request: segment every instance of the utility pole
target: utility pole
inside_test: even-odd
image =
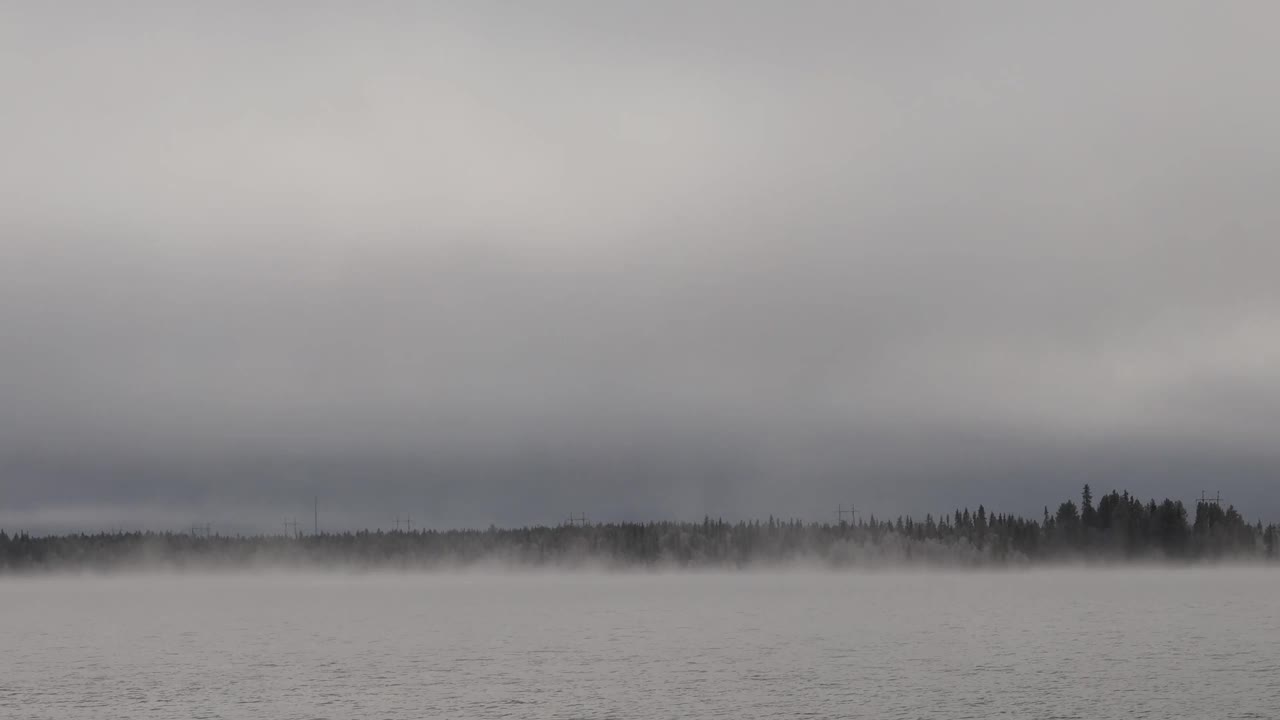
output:
[[[314,499],[314,527],[313,534],[318,536],[318,494]]]
[[[580,513],[576,516],[571,512],[566,524],[570,526],[576,525],[581,527],[585,527],[587,520],[585,513]]]
[[[285,529],[286,537],[298,537],[298,524],[295,517],[295,519],[284,521],[283,525]]]

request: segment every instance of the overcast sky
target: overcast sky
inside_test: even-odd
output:
[[[764,516],[833,519],[837,502],[883,514],[939,512],[960,506],[1033,514],[1091,485],[1184,499],[1219,490],[1253,519],[1280,520],[1280,100],[1280,6],[1270,2],[1032,3],[791,2],[473,3],[156,3],[4,3],[0,18],[0,528],[157,528],[209,521],[218,529],[275,529],[287,515],[308,521],[317,494],[325,527],[390,527],[397,512],[436,527],[559,522],[572,511],[596,520]]]

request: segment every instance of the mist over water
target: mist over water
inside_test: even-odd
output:
[[[1147,568],[1118,571],[1043,570],[993,573],[814,573],[810,572],[635,574],[370,574],[358,578],[329,574],[7,579],[0,586],[0,716],[73,720],[104,717],[307,718],[849,717],[854,718],[1265,718],[1280,709],[1280,574],[1262,569],[1226,568],[1172,571]]]
[[[863,520],[842,507],[838,524],[776,519],[729,522],[705,516],[702,522],[587,523],[585,515],[560,525],[478,530],[363,531],[304,535],[300,532],[267,536],[222,536],[195,525],[189,533],[124,532],[57,536],[9,535],[0,529],[0,574],[87,571],[292,568],[363,570],[443,570],[470,568],[735,569],[787,568],[981,567],[1041,564],[1166,561],[1180,563],[1259,562],[1280,558],[1280,526],[1248,523],[1235,508],[1212,501],[1198,501],[1192,517],[1180,501],[1143,502],[1127,493],[1110,492],[1096,502],[1088,484],[1082,490],[1080,507],[1068,499],[1051,516],[1046,505],[1040,521],[998,513],[960,511],[935,517]]]

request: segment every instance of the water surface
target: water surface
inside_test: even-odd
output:
[[[132,576],[0,580],[0,717],[69,719],[114,717],[287,718],[763,718],[802,717],[903,718],[1280,718],[1280,572],[1262,568],[949,573],[640,574]]]

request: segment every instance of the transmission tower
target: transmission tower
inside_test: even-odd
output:
[[[850,508],[846,510],[842,505],[838,505],[836,513],[837,515],[837,524],[843,523],[846,514],[849,518],[849,524],[852,525],[856,524],[854,519],[861,514],[852,503]]]

